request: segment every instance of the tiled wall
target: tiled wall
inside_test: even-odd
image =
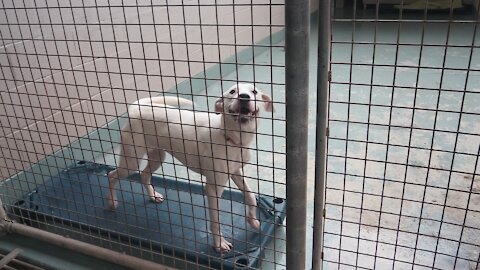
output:
[[[2,0],[0,7],[0,180],[8,177],[99,126],[126,111],[126,104],[143,97],[157,94],[234,54],[236,45],[251,45],[273,33],[282,30],[284,23],[284,11],[283,0],[275,1],[251,0],[216,0],[185,0],[165,1],[145,0],[94,0],[86,1],[28,0],[24,1]]]

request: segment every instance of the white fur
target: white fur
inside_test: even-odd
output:
[[[191,101],[182,98],[172,97],[157,97],[142,99],[129,106],[128,110],[129,120],[122,130],[120,163],[117,169],[109,173],[110,187],[109,203],[112,208],[116,208],[117,202],[115,191],[115,186],[119,179],[126,177],[139,169],[139,163],[147,153],[148,163],[140,175],[141,180],[151,199],[155,202],[163,202],[163,196],[155,191],[151,183],[152,172],[156,171],[164,160],[166,151],[192,170],[203,175],[206,181],[205,190],[208,197],[208,202],[210,218],[210,228],[214,237],[215,247],[218,252],[230,251],[232,244],[225,240],[220,231],[218,208],[218,200],[231,177],[238,188],[243,191],[248,209],[247,218],[250,225],[256,229],[260,229],[260,224],[256,216],[256,199],[249,186],[244,180],[242,167],[250,160],[250,152],[246,148],[254,138],[258,123],[257,118],[259,109],[262,104],[267,111],[273,111],[273,107],[270,97],[261,93],[252,84],[236,84],[224,93],[222,97],[217,100],[215,106],[216,113],[197,112],[176,108],[185,105],[192,105]],[[244,101],[238,98],[242,94]],[[242,112],[242,106],[248,113]],[[250,98],[245,99],[246,95]]]

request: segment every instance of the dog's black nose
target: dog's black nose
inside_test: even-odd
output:
[[[251,98],[250,97],[248,94],[241,94],[237,97],[239,97],[239,99],[247,101]]]

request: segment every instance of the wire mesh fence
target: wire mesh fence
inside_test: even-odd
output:
[[[0,2],[0,150],[1,194],[10,216],[25,224],[178,268],[246,268],[251,267],[284,268],[288,249],[284,224],[286,199],[286,94],[285,69],[285,1],[155,1],[131,0],[53,1],[12,1]],[[331,25],[328,136],[323,252],[311,256],[323,258],[324,269],[478,269],[480,261],[479,157],[480,143],[478,13],[478,3],[461,1],[365,1],[335,1]],[[211,205],[216,203],[207,198],[210,173],[230,175],[233,181],[213,182],[225,190],[221,199],[216,193],[221,232],[233,246],[232,251],[218,254],[218,233],[212,233]],[[239,125],[247,118],[257,119],[249,130],[227,125],[227,119],[235,119]],[[261,227],[257,232],[250,210],[256,204]],[[175,101],[172,108],[156,103],[164,95]],[[231,104],[249,104],[254,108],[244,112]],[[247,103],[239,94],[248,94],[253,101]],[[235,161],[228,153],[239,149]],[[310,105],[321,96],[311,94]],[[194,103],[183,108],[184,98]],[[309,143],[309,163],[314,150]],[[314,37],[318,27],[313,23],[312,32]],[[231,87],[239,82],[252,85]],[[310,110],[310,120],[315,120],[314,111]],[[118,168],[126,170],[113,177]],[[241,131],[241,137],[228,136]],[[249,193],[257,198],[249,201]],[[309,176],[307,186],[314,182]]]
[[[9,208],[11,217],[26,224],[91,243],[176,267],[244,268],[259,265],[284,268],[285,246],[284,210],[285,202],[285,112],[284,1],[113,1],[96,0],[88,1],[26,1],[1,1],[0,6],[0,118],[1,178],[5,180],[2,189],[2,200]],[[210,172],[201,164],[196,167],[189,162],[189,158],[210,162],[219,160],[227,168],[210,167],[210,171],[226,173],[236,181],[222,183],[225,191],[219,207],[221,231],[233,245],[233,250],[221,256],[211,246],[218,246],[210,230],[211,211],[202,182]],[[117,210],[111,210],[108,174],[122,166],[122,158],[133,159],[137,167],[123,177],[115,188]],[[224,92],[239,82],[249,84],[250,111],[217,110],[223,117],[221,123],[215,111],[219,99],[225,104],[243,104],[239,85],[236,93]],[[152,100],[165,94],[176,99],[184,98],[193,101],[188,113],[153,103],[130,105],[137,100]],[[257,213],[261,223],[260,231],[252,227],[250,208],[244,204],[258,204]],[[238,150],[241,156],[234,160],[244,168],[230,172],[229,152]],[[238,191],[248,185],[256,199],[250,202]],[[169,142],[162,148],[177,158],[154,151],[162,140]],[[149,172],[156,193],[151,193],[150,184],[140,184]],[[141,123],[139,128],[122,133],[122,129],[136,121]],[[180,131],[159,135],[161,129],[174,129],[176,125],[181,126]],[[211,137],[202,141],[198,130],[207,130]],[[250,130],[242,130],[243,117],[254,127]],[[163,164],[152,171],[146,161]],[[238,126],[225,126],[231,117],[237,120]],[[125,155],[125,148],[134,147],[134,156]],[[219,133],[242,136],[216,138]],[[181,115],[179,119],[170,119],[175,112]],[[146,130],[153,120],[157,127]],[[129,143],[123,139],[129,136],[135,139]],[[131,110],[143,110],[140,114],[133,114]],[[138,154],[148,151],[148,157]]]
[[[332,21],[331,78],[330,89],[328,154],[326,200],[326,216],[324,240],[324,269],[478,269],[480,248],[479,230],[478,187],[480,130],[478,80],[478,4],[459,1],[365,1],[356,1],[348,8],[337,10]]]

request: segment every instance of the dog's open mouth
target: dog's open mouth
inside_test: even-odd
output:
[[[241,123],[246,123],[251,120],[255,118],[258,114],[258,110],[252,111],[248,108],[244,107],[242,107],[238,110],[240,111],[236,111],[231,109],[229,111],[230,115],[234,116],[238,122],[239,121]]]

